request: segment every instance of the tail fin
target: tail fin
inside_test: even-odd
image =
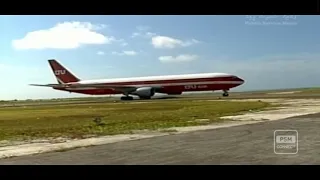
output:
[[[52,69],[59,84],[69,83],[72,82],[77,82],[81,80],[79,79],[68,70],[64,67],[57,61],[53,59],[48,60],[48,61]]]

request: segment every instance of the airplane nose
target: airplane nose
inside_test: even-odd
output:
[[[241,84],[243,84],[245,81],[239,77],[238,76],[238,80],[242,82]]]

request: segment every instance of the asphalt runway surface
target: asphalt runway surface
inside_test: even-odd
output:
[[[320,125],[320,112],[319,114],[309,115],[280,120],[220,129],[201,131],[183,134],[166,136],[104,145],[77,149],[63,152],[56,152],[27,156],[9,158],[0,160],[0,164],[22,164],[26,165],[33,164],[45,164],[49,165],[56,164],[81,164],[85,165],[102,164],[191,164],[189,165],[198,164],[320,164],[320,135],[319,131]],[[299,150],[297,154],[275,154],[274,149],[274,130],[298,130],[298,146]],[[282,149],[283,152],[287,149]]]

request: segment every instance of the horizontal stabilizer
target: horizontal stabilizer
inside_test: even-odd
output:
[[[28,84],[31,86],[36,86],[49,87],[66,87],[62,84]]]

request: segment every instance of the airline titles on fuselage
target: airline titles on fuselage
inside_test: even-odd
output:
[[[207,85],[187,85],[183,87],[186,89],[200,89],[207,88]]]

